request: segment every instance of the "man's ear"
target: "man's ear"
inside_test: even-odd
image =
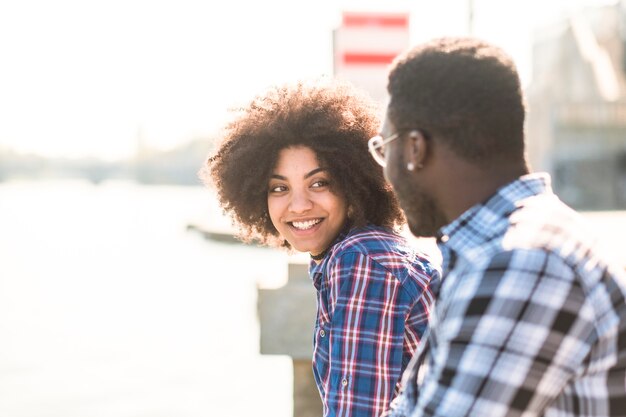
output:
[[[429,144],[422,132],[416,130],[412,130],[409,134],[409,148],[408,150],[409,160],[408,164],[413,166],[415,168],[419,169],[423,168],[426,162],[428,154],[428,148]]]

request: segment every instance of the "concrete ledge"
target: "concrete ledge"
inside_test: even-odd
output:
[[[277,354],[288,355],[297,360],[306,360],[310,362],[312,356],[313,330],[315,321],[316,307],[315,289],[308,277],[308,265],[289,263],[288,283],[283,287],[276,289],[258,289],[258,310],[261,330],[260,350],[262,354]]]

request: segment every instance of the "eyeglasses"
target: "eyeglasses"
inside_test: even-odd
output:
[[[383,167],[386,167],[386,162],[384,150],[385,145],[398,138],[401,134],[401,131],[394,134],[385,138],[383,136],[379,135],[372,137],[368,142],[368,147],[369,151],[376,162]]]

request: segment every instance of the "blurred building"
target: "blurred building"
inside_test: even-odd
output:
[[[626,7],[623,1],[615,4],[586,9],[582,12],[568,17],[552,26],[536,31],[533,49],[533,78],[527,94],[529,112],[527,125],[528,151],[531,164],[535,170],[546,170],[552,174],[555,192],[567,203],[578,209],[626,209]]]

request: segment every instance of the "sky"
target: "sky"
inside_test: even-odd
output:
[[[226,120],[228,109],[244,103],[269,86],[332,73],[332,30],[340,24],[342,11],[367,11],[410,12],[411,45],[438,36],[468,34],[468,0],[421,0],[361,1],[319,0],[315,2],[232,0],[222,2],[187,0],[0,0],[0,147],[48,156],[79,157],[92,156],[108,160],[131,157],[136,150],[139,140],[151,147],[167,149],[190,140],[212,136]],[[585,5],[612,3],[606,0],[474,0],[474,34],[501,46],[516,60],[524,86],[531,82],[531,46],[533,28],[549,24]]]

